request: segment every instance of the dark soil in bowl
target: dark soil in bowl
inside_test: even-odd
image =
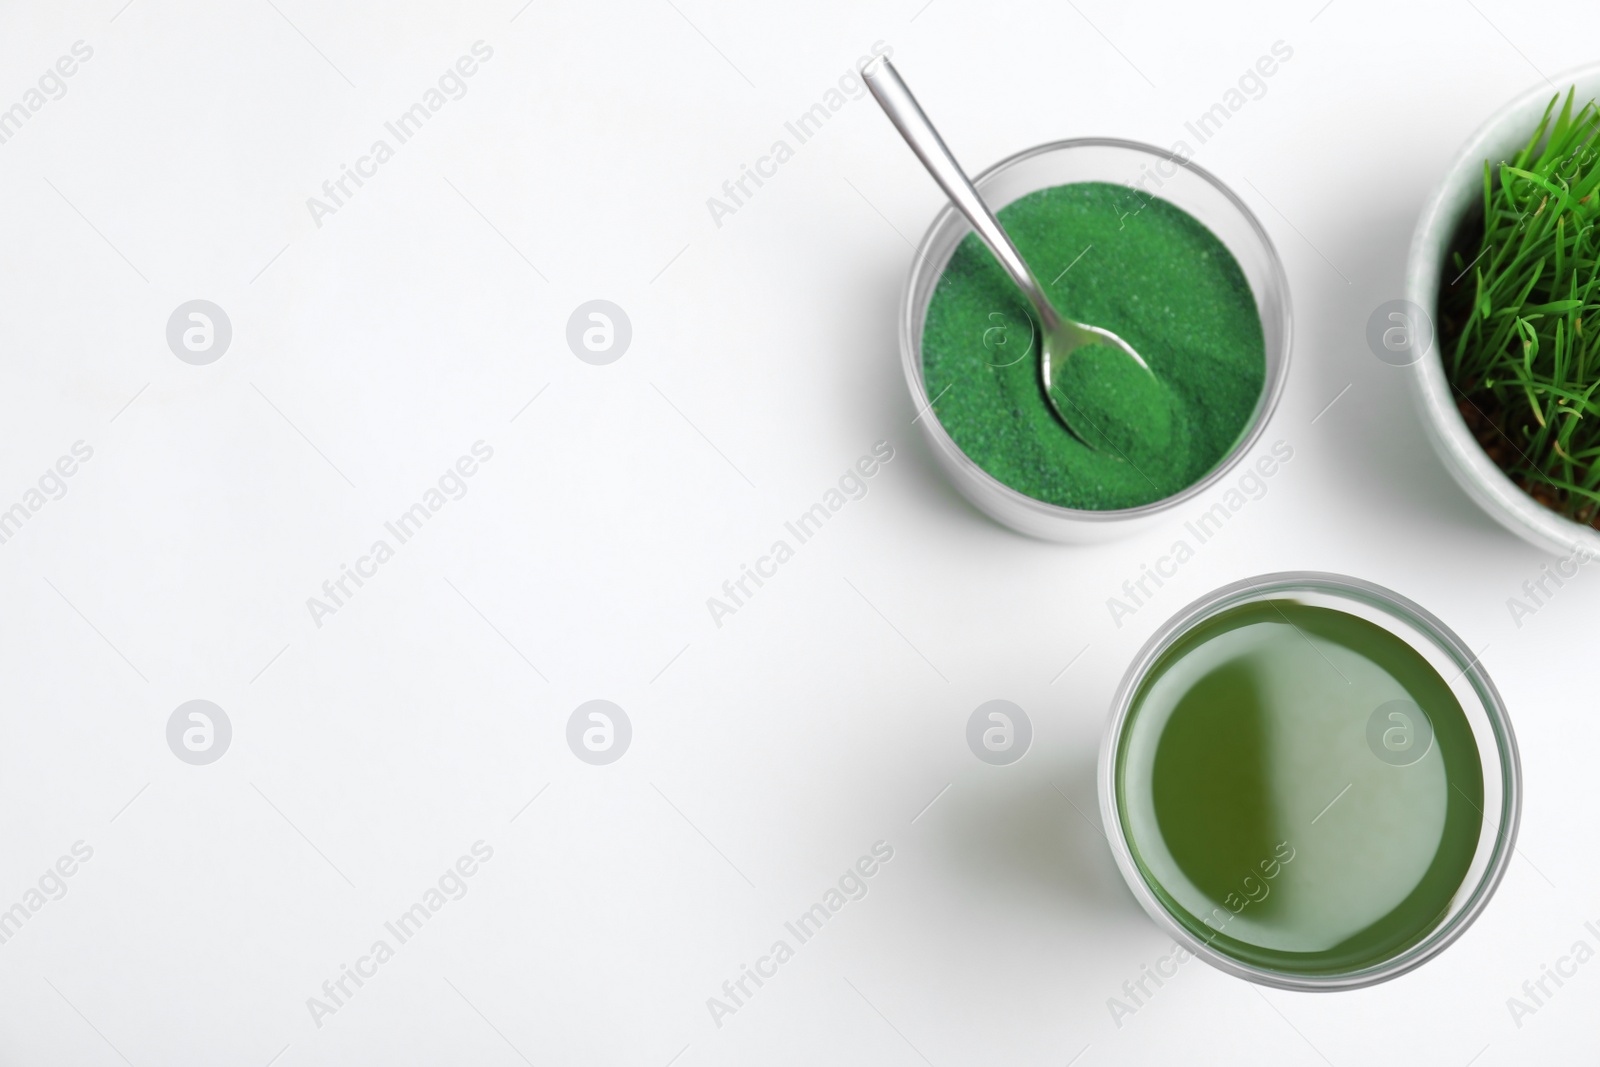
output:
[[[1437,344],[1458,410],[1467,427],[1487,455],[1521,489],[1540,504],[1563,517],[1600,529],[1600,505],[1556,487],[1537,475],[1526,453],[1518,446],[1517,439],[1524,429],[1521,424],[1509,425],[1508,412],[1493,391],[1476,381],[1458,382],[1450,372],[1450,360],[1472,311],[1475,281],[1471,273],[1451,265],[1472,262],[1480,250],[1484,229],[1481,203],[1463,218],[1447,251],[1443,274],[1456,274],[1453,280],[1442,279],[1435,315],[1437,326]]]

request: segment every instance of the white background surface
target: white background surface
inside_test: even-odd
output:
[[[1518,628],[1505,604],[1546,560],[1477,513],[1426,450],[1394,370],[1365,348],[1367,314],[1399,290],[1417,208],[1457,145],[1503,100],[1595,55],[1591,5],[1513,3],[1140,5],[897,0],[794,8],[688,1],[316,5],[297,0],[112,0],[0,10],[0,108],[82,39],[94,56],[0,151],[0,508],[14,503],[80,438],[94,456],[0,551],[0,907],[10,906],[79,839],[94,855],[0,950],[0,1061],[9,1064],[936,1064],[1503,1064],[1592,1060],[1600,963],[1589,963],[1518,1028],[1506,1003],[1598,921],[1592,665],[1600,578],[1589,571]],[[1181,524],[1133,542],[1069,549],[1016,537],[971,511],[940,478],[917,435],[894,344],[894,315],[910,252],[940,197],[869,99],[853,101],[720,228],[705,205],[880,38],[970,167],[1063,136],[1112,135],[1169,145],[1280,38],[1295,55],[1196,157],[1257,210],[1287,263],[1298,316],[1292,378],[1264,443],[1290,441],[1295,459],[1135,617],[1114,628],[1105,599],[1168,547]],[[1192,962],[1119,1028],[1106,1002],[1169,946],[1122,885],[1098,828],[1092,775],[1104,710],[1127,659],[1167,615],[1217,584],[1280,568],[1343,571],[1387,585],[1431,608],[1481,653],[1514,715],[1528,781],[1521,854],[1482,921],[1420,972],[1363,992],[1326,996],[1263,992]],[[876,440],[896,458],[741,610],[714,627],[705,604]],[[469,485],[320,629],[305,604],[479,439],[495,450]],[[452,902],[319,1028],[306,1003],[480,838],[495,854]],[[869,886],[719,1028],[705,1005],[878,840],[895,850]],[[305,205],[479,39],[495,51],[467,87],[320,228]],[[1009,768],[980,764],[962,736],[971,709],[994,697],[1017,701],[1035,724],[1033,750]],[[571,710],[597,696],[626,708],[635,737],[618,763],[586,766],[563,740]],[[568,315],[596,296],[626,308],[634,341],[612,366],[582,364],[563,341]],[[220,762],[190,767],[166,747],[168,715],[195,697],[225,708],[235,737]],[[172,309],[200,297],[227,309],[235,339],[208,367],[178,361],[163,336]]]

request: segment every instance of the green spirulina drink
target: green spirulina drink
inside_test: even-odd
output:
[[[1409,642],[1375,622],[1332,608],[1285,598],[1248,602],[1203,619],[1160,654],[1139,682],[1120,732],[1113,780],[1122,827],[1139,872],[1164,909],[1196,939],[1249,967],[1295,976],[1343,975],[1382,965],[1422,940],[1445,919],[1469,875],[1483,830],[1484,770],[1472,728],[1451,686]]]

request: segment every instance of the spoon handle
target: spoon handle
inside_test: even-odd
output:
[[[916,155],[1033,306],[1047,334],[1054,332],[1062,322],[1017,249],[948,149],[937,131],[887,58],[878,57],[861,69],[863,78],[878,103]]]

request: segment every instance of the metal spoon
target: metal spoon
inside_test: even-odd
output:
[[[1135,382],[1147,377],[1149,386],[1160,388],[1144,359],[1125,341],[1109,330],[1063,318],[1050,302],[1011,239],[980,196],[888,59],[879,56],[861,69],[863,79],[889,119],[1033,307],[1042,327],[1040,373],[1047,400],[1066,427],[1089,447],[1124,454],[1130,431],[1136,434],[1138,428],[1105,426],[1107,418],[1099,406],[1080,397],[1078,402],[1061,390],[1071,359],[1091,364],[1095,375],[1075,375],[1075,388],[1081,388],[1110,368],[1106,376],[1127,385],[1130,375],[1116,373],[1117,365],[1137,367],[1144,374],[1131,376]]]

